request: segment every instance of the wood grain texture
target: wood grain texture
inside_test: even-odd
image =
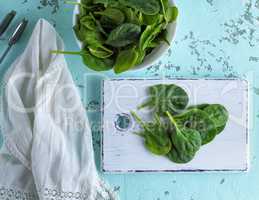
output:
[[[164,172],[171,171],[247,171],[248,169],[248,83],[243,80],[204,80],[136,80],[129,79],[123,80],[113,79],[115,80],[105,80],[103,84],[103,114],[102,119],[103,123],[102,158],[103,171],[108,172],[147,172],[162,171]],[[122,132],[116,129],[114,123],[117,114],[124,113],[129,114],[129,110],[133,110],[147,98],[147,87],[159,83],[174,83],[184,88],[190,96],[190,105],[205,103],[219,103],[225,106],[228,110],[230,114],[230,118],[226,128],[221,134],[217,136],[213,142],[207,145],[203,146],[197,154],[194,160],[186,164],[177,164],[173,163],[164,157],[156,156],[147,151],[143,144],[143,139],[133,134],[134,131],[138,131],[140,127],[134,122],[128,131]],[[140,116],[147,120],[151,118],[148,110],[138,111]]]

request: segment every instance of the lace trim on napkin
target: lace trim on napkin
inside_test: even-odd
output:
[[[0,200],[38,200],[38,198],[37,194],[29,193],[31,192],[26,192],[14,189],[4,187],[0,187]]]
[[[89,193],[76,192],[60,191],[55,189],[45,188],[40,194],[42,198],[42,199],[47,200],[93,200],[93,197],[88,194]],[[101,180],[100,187],[97,187],[96,195],[94,195],[94,200],[116,200],[116,197],[115,192],[111,192],[108,188],[109,188],[107,184],[102,181]]]
[[[45,188],[41,195],[45,198],[43,199],[50,200],[54,199],[57,200],[61,199],[64,200],[68,199],[71,200],[87,200],[88,198],[88,197],[87,193],[76,192],[72,192],[58,191],[59,190]]]
[[[43,192],[42,195],[43,199],[48,200],[89,200],[89,196],[87,193],[75,192],[77,193],[72,192],[58,191],[54,189],[50,189],[46,188]],[[9,188],[1,187],[0,190],[0,200],[39,200],[37,194],[34,194],[29,192],[25,192],[18,190]],[[113,197],[110,196],[104,197],[102,193],[98,192],[97,191],[96,200],[113,200]]]

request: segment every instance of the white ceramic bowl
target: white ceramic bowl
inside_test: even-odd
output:
[[[145,57],[142,63],[138,65],[131,69],[131,70],[135,70],[144,68],[148,67],[156,62],[163,54],[167,52],[170,47],[169,45],[165,43],[161,43],[161,45],[157,47],[149,54]],[[170,23],[167,27],[168,36],[167,37],[168,41],[169,41],[171,45],[175,36],[176,30],[176,22],[172,22],[174,23]],[[73,17],[73,25],[77,24],[76,23],[76,16],[79,12],[79,7],[77,6],[76,5],[74,10]],[[76,37],[75,33],[74,35],[75,37],[78,45],[81,49],[82,44]],[[174,5],[175,5],[174,0],[170,0],[171,4]],[[80,2],[80,0],[76,0],[79,2]]]

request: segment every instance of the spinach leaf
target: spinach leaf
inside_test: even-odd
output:
[[[118,0],[107,0],[109,1],[108,6],[111,7],[116,7],[121,8],[122,6]]]
[[[154,122],[149,123],[145,123],[139,118],[135,112],[131,112],[131,113],[134,118],[144,130],[141,132],[136,134],[144,138],[145,142],[145,146],[148,150],[154,154],[159,155],[166,155],[171,150],[172,144],[169,135],[167,134],[167,130],[163,124],[158,116],[155,116],[155,118]]]
[[[190,152],[182,153],[180,149],[179,151],[174,145],[172,145],[172,149],[171,150],[167,155],[167,156],[171,161],[176,163],[179,164],[184,164],[189,162],[194,159],[194,158],[196,154],[197,153],[192,151]],[[190,136],[188,133],[189,132],[183,131],[185,132],[187,137]],[[190,129],[188,130],[186,131],[194,131]],[[176,141],[177,143],[177,140]]]
[[[227,109],[222,105],[218,104],[199,104],[201,105],[192,106],[188,107],[188,110],[196,108],[197,109],[199,109],[207,113],[207,114],[211,120],[213,120],[217,129],[217,134],[221,133],[224,129],[227,123],[229,116]]]
[[[177,123],[178,124],[183,127],[192,129],[196,130],[200,133],[202,140],[202,145],[208,144],[210,142],[214,139],[217,134],[217,129],[215,124],[213,120],[211,119],[210,118],[207,113],[201,110],[197,109],[194,108],[186,111],[187,112],[174,116],[174,118]]]
[[[167,36],[168,34],[166,29],[162,31],[161,31],[154,41],[152,41],[160,44],[162,42],[166,42],[164,43],[168,44],[168,46],[170,46],[170,42],[168,41]]]
[[[159,14],[155,15],[147,15],[143,14],[143,23],[146,25],[151,25],[157,22],[158,17],[159,19]]]
[[[97,71],[106,71],[112,69],[113,65],[113,60],[109,59],[101,59],[96,57],[92,55],[87,51],[85,51],[85,50],[81,52],[81,54],[84,64],[90,68],[91,69]]]
[[[131,8],[125,7],[126,8],[122,8],[122,9],[124,13],[126,18],[126,22],[129,23],[138,25],[142,25],[143,20],[142,19],[142,14],[139,12]]]
[[[190,110],[193,109],[198,109],[203,110],[208,106],[211,104],[207,104],[205,103],[203,104],[202,104],[190,106],[186,109]]]
[[[148,48],[155,48],[160,45],[160,41],[151,41],[153,42],[149,43]]]
[[[104,39],[100,31],[96,30],[91,30],[84,28],[86,27],[81,27],[80,32],[79,32],[83,42],[84,42],[84,44],[88,45],[97,46],[102,45],[104,43]]]
[[[96,4],[103,4],[106,8],[108,6],[109,0],[93,0],[93,3]]]
[[[166,21],[168,23],[176,21],[176,20],[178,16],[178,8],[174,6],[170,6],[169,1],[167,0],[160,0],[162,8],[164,18]]]
[[[96,25],[92,18],[93,17],[87,16],[85,16],[81,18],[80,21],[80,25],[83,26],[88,29],[94,31],[96,30]]]
[[[153,108],[155,113],[157,113],[161,116],[165,115],[167,110],[168,111],[174,113],[178,113],[184,110],[186,107],[188,103],[189,99],[188,95],[185,91],[185,90],[178,86],[173,84],[166,85],[164,84],[160,84],[149,87],[149,94],[150,96],[148,100],[143,104],[138,107],[140,109],[146,107]]]
[[[109,49],[101,45],[97,46],[89,46],[88,48],[91,54],[98,58],[107,58],[113,55],[113,51],[112,51]]]
[[[160,24],[155,26],[153,25],[148,25],[145,30],[142,34],[140,38],[139,45],[141,50],[144,50],[148,48],[149,45],[150,47],[150,43],[152,43],[155,38],[159,33],[161,31],[162,31],[164,24]]]
[[[137,16],[132,8],[129,8],[125,7],[124,9],[123,7],[123,11],[124,13],[126,18],[126,22],[129,23],[137,24],[134,22],[138,21],[134,19],[138,18],[135,16]]]
[[[103,7],[108,7],[108,6],[112,7],[120,5],[118,4],[120,3],[116,0],[93,0],[93,3],[96,4],[102,4],[105,6]]]
[[[107,44],[114,47],[123,47],[132,43],[136,40],[139,35],[141,31],[141,27],[137,25],[128,23],[125,23],[119,26],[110,33],[106,42],[106,44]]]
[[[106,32],[103,28],[99,20],[98,21],[92,13],[89,13],[89,15],[95,23],[95,27],[96,25],[95,29],[96,29],[105,36],[107,37],[107,33]]]
[[[163,15],[166,21],[168,21],[167,16],[167,10],[169,6],[169,0],[160,0],[161,5],[162,9]]]
[[[83,41],[83,38],[80,31],[80,27],[77,23],[73,28],[73,30],[75,34],[78,39],[78,40]]]
[[[136,49],[136,50],[138,53],[138,58],[136,62],[136,65],[141,64],[143,61],[146,55],[146,51],[144,49],[144,51],[139,48]]]
[[[154,15],[159,13],[160,9],[160,5],[158,1],[159,0],[150,0],[146,1],[142,0],[119,0],[120,3],[124,5],[138,10],[144,14],[149,15]]]
[[[128,70],[133,67],[136,63],[138,58],[138,53],[135,48],[129,48],[131,49],[127,49],[120,52],[117,57],[114,68],[114,71],[116,74],[124,72]]]
[[[100,15],[105,17],[110,23],[114,24],[119,25],[123,23],[125,19],[124,13],[118,9],[116,8],[108,8],[110,7],[107,8],[103,11],[94,12],[95,15]]]
[[[65,1],[67,3],[79,6],[79,13],[76,17],[76,24],[73,29],[77,38],[82,42],[82,53],[84,49],[93,56],[92,60],[97,59],[105,59],[112,60],[116,65],[114,68],[116,73],[120,73],[137,65],[142,63],[146,56],[152,52],[154,48],[158,47],[163,41],[169,43],[166,38],[166,27],[170,21],[173,21],[176,17],[178,12],[177,8],[172,7],[167,0],[81,0],[81,2],[69,1]],[[129,53],[131,61],[121,59],[126,57],[126,53]],[[95,65],[92,62],[91,66]]]
[[[178,16],[178,14],[179,12],[177,7],[173,6],[174,7],[169,7],[166,11],[166,18],[169,23],[176,21],[176,20]]]
[[[139,42],[139,46],[141,50],[145,50],[150,44],[158,35],[164,28],[165,27],[165,23],[162,22],[163,17],[161,16],[159,16],[158,20],[157,18],[157,23],[150,25],[146,26],[146,27],[144,31],[141,35]]]
[[[89,68],[96,71],[106,71],[112,69],[114,62],[113,64],[113,60],[109,59],[101,59],[94,56],[87,50],[83,50],[78,52],[62,51],[51,51],[51,53],[61,54],[74,55],[80,55],[82,58],[84,64]]]
[[[81,0],[81,4],[86,5],[87,6],[92,4],[93,0]]]
[[[100,22],[101,26],[105,29],[105,31],[109,33],[111,30],[115,29],[118,25],[111,19],[105,16],[103,16],[100,18]]]
[[[172,149],[171,150],[167,155],[168,158],[174,162],[179,163],[187,163],[191,161],[194,157],[197,151],[200,149],[202,141],[201,137],[199,132],[193,129],[185,128],[179,126],[174,117],[168,112],[167,113],[168,117],[174,128],[174,129],[171,134],[172,145]]]
[[[191,106],[186,109],[188,102],[188,95],[182,88],[173,84],[168,85],[164,84],[160,84],[149,87],[150,98],[138,108],[142,108],[147,106],[154,109],[155,121],[147,123],[142,122],[140,118],[134,113],[131,114],[142,127],[145,130],[138,133],[136,133],[145,139],[145,147],[157,155],[164,155],[165,151],[160,150],[164,144],[169,144],[161,142],[166,140],[155,137],[150,133],[158,133],[159,135],[166,132],[171,140],[171,145],[170,149],[166,155],[170,160],[176,163],[186,163],[192,160],[201,146],[207,144],[213,140],[225,127],[229,117],[228,111],[223,105],[217,104],[203,104]],[[163,122],[161,122],[160,116],[165,117],[166,115],[169,119],[164,118]],[[137,47],[136,51],[141,52]],[[123,60],[127,60],[126,56]]]
[[[227,109],[223,106],[218,104],[213,104],[204,108],[204,112],[206,112],[208,114],[209,118],[213,120],[216,126],[217,130],[217,134],[221,133],[224,129],[227,123],[229,116]]]

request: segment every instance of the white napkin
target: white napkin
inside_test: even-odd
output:
[[[116,199],[114,194],[105,185],[101,180],[98,175],[95,164],[92,143],[92,135],[84,108],[80,100],[79,94],[74,84],[63,55],[50,54],[50,50],[64,50],[63,42],[54,29],[47,21],[41,19],[37,24],[26,49],[22,55],[16,60],[5,77],[6,83],[2,106],[3,110],[2,121],[2,126],[5,137],[5,142],[8,150],[15,157],[30,171],[34,181],[39,199],[54,199],[111,200]]]

